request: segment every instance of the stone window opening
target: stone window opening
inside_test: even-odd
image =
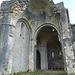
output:
[[[59,59],[62,59],[62,53],[63,52],[59,51]]]
[[[24,37],[24,32],[25,26],[23,22],[21,25],[21,29],[20,36],[23,37]]]
[[[54,52],[52,52],[52,58],[56,57],[54,56]]]

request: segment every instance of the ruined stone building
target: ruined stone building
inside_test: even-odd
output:
[[[61,70],[68,73],[75,73],[75,25],[71,26],[70,24],[68,11],[64,6],[63,2],[56,4],[51,0],[12,0],[8,1],[4,1],[1,5],[0,10],[0,73],[7,71],[8,73],[21,72],[31,71],[46,70],[61,71]]]

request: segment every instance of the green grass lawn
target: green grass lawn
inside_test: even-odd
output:
[[[59,74],[53,73],[45,73],[36,72],[32,73],[16,73],[18,74],[14,73],[13,75],[65,75],[67,74],[63,74],[57,73]],[[10,73],[10,75],[11,75],[11,74]]]
[[[48,73],[38,72],[35,72],[31,73],[15,73],[12,75],[66,75],[68,74],[58,73]],[[71,75],[75,75],[75,73],[71,73],[73,74],[69,74]],[[8,74],[11,75],[13,74]]]
[[[75,75],[75,73],[70,74],[73,75]]]

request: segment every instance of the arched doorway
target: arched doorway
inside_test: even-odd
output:
[[[44,26],[44,28],[43,26],[37,36],[37,49],[40,53],[41,65],[41,70],[64,70],[64,68],[63,57],[61,44],[59,39],[57,30],[53,27],[49,26]],[[38,62],[37,59],[36,62]],[[36,64],[37,66],[37,63]]]
[[[48,40],[47,45],[47,51],[48,65],[48,69],[51,70],[64,70],[63,56],[62,52],[61,48],[62,50],[61,45],[61,44],[59,40],[58,41],[58,37],[56,33],[52,34],[55,36],[50,36],[52,37]]]

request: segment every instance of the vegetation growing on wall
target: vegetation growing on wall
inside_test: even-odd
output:
[[[49,3],[49,0],[30,0],[28,3],[28,10],[33,13],[36,14],[42,13],[43,12],[50,13],[50,10],[53,6],[53,2],[51,0]]]

